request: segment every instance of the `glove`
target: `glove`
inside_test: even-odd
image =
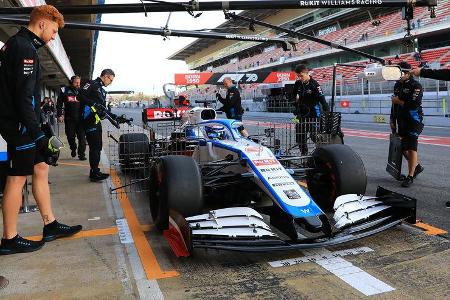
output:
[[[44,154],[45,153],[47,152],[48,148],[49,138],[46,136],[44,136],[35,141],[36,145],[36,150]]]
[[[132,117],[131,119],[127,119],[126,115],[124,114],[120,115],[122,116],[116,116],[116,120],[119,124],[128,123],[126,124],[131,125],[132,120],[133,121]]]
[[[45,162],[49,165],[57,166],[57,161],[59,157],[60,151],[64,146],[64,144],[55,136],[51,136],[49,139],[46,135],[36,141],[36,148],[45,158]]]

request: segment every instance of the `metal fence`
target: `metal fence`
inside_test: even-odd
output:
[[[384,114],[389,114],[391,105],[390,95],[391,97],[395,82],[370,83],[362,80],[357,83],[348,83],[344,80],[343,82],[338,81],[336,91],[336,96],[335,111],[345,113]],[[446,82],[428,79],[419,79],[424,91],[423,106],[425,115],[434,116],[448,116],[450,113],[448,102],[450,98],[450,82]],[[293,105],[289,100],[287,95],[275,95],[277,96],[264,95],[262,91],[258,89],[254,89],[249,91],[244,90],[240,92],[244,109],[257,112],[293,112]],[[194,95],[191,95],[191,101],[206,100],[211,101],[215,100],[215,94],[199,95]],[[321,86],[328,101],[331,99],[332,82],[324,82]],[[342,101],[346,101],[348,105],[344,105]],[[217,108],[222,105],[216,103]]]
[[[112,128],[107,128],[108,142],[107,148],[110,165],[110,171],[119,174],[120,182],[115,182],[111,189],[111,194],[149,192],[150,188],[152,172],[152,162],[159,157],[170,155],[180,155],[191,156],[198,162],[200,166],[211,161],[211,155],[208,155],[209,148],[205,146],[207,141],[213,139],[228,139],[219,135],[212,137],[205,132],[204,125],[190,125],[186,127],[180,127],[180,122],[168,121],[161,121],[157,122],[150,122],[143,127],[137,126],[124,126],[119,130]],[[245,121],[244,125],[252,140],[271,149],[273,153],[279,157],[295,157],[289,161],[298,165],[306,165],[309,156],[315,148],[321,145],[331,143],[333,138],[340,130],[340,114],[336,113],[332,115],[325,115],[320,119],[305,119],[276,122]],[[200,147],[203,140],[205,147]]]

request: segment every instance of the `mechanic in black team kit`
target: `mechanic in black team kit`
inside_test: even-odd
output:
[[[402,183],[402,187],[409,187],[413,181],[424,169],[418,162],[417,147],[418,149],[418,138],[423,129],[423,116],[422,105],[423,90],[421,84],[413,78],[410,72],[405,70],[411,70],[411,65],[406,62],[400,62],[399,65],[403,70],[401,79],[397,81],[394,87],[394,94],[392,97],[392,104],[390,120],[391,129],[394,133],[397,132],[401,139],[402,143],[402,150],[404,155],[408,161],[408,175]]]
[[[52,211],[50,193],[48,182],[49,166],[45,163],[53,153],[59,151],[55,146],[56,137],[45,136],[40,127],[40,78],[41,72],[38,53],[38,49],[55,38],[59,28],[64,26],[63,16],[52,5],[43,5],[34,8],[31,13],[28,27],[20,29],[18,33],[9,39],[0,51],[0,133],[7,143],[7,148],[9,163],[9,169],[3,196],[2,208],[3,218],[3,236],[0,247],[0,255],[37,251],[47,242],[62,237],[73,235],[83,228],[79,225],[71,227],[57,222]],[[32,190],[44,223],[42,241],[32,241],[20,237],[17,232],[17,219],[22,200],[22,190],[28,175],[32,175]]]
[[[450,69],[430,69],[418,68],[414,68],[411,72],[413,75],[423,77],[423,78],[427,78],[445,81],[450,81]],[[450,201],[446,201],[446,207],[450,209]]]
[[[450,69],[435,69],[419,68],[415,68],[410,72],[415,76],[439,80],[446,81],[450,81]]]
[[[318,121],[323,111],[329,111],[329,107],[321,88],[320,84],[309,75],[309,69],[304,65],[303,64],[296,66],[295,71],[298,80],[295,82],[293,90],[292,101],[294,103],[295,109],[294,113],[299,122],[296,126],[296,141],[299,145],[302,155],[308,155],[307,135],[309,133],[313,133],[314,129],[313,125]]]
[[[63,87],[57,101],[57,114],[58,122],[65,122],[65,131],[71,150],[71,156],[74,157],[78,154],[79,160],[86,160],[85,152],[86,148],[86,141],[84,129],[81,120],[81,108],[79,100],[77,99],[80,87],[80,76],[73,76],[70,81],[70,86]],[[76,137],[78,140],[78,152],[77,149]]]
[[[100,77],[85,84],[79,93],[79,100],[82,105],[82,117],[87,141],[89,145],[90,180],[93,182],[97,182],[108,178],[110,174],[102,173],[100,170],[99,166],[102,147],[102,128],[101,119],[104,119],[107,113],[106,108],[106,96],[107,94],[103,87],[109,86],[114,81],[115,73],[110,69],[104,69],[101,73]],[[116,118],[116,116],[110,113],[109,114]]]
[[[226,77],[223,81],[224,86],[227,88],[227,93],[224,99],[220,93],[216,93],[216,98],[223,104],[222,108],[218,109],[218,111],[224,111],[228,119],[234,119],[242,122],[243,109],[241,105],[241,98],[240,93],[237,87],[233,83],[232,79],[230,77]],[[239,130],[243,137],[247,137],[249,136],[248,132],[247,132],[242,125]]]

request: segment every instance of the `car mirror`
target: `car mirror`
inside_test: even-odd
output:
[[[364,71],[358,74],[358,77],[368,80],[370,82],[395,81],[398,81],[402,75],[402,71],[400,67],[396,65],[383,66],[377,64],[373,64],[367,66]]]

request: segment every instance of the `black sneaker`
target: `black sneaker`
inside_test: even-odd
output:
[[[10,239],[2,239],[0,247],[0,255],[8,255],[18,253],[25,253],[37,251],[43,247],[45,243],[43,240],[39,241],[34,241],[28,240],[23,238],[18,235],[17,234],[14,238]]]
[[[75,150],[71,150],[71,156],[72,158],[76,157],[77,153],[76,152],[76,148]]]
[[[446,204],[446,208],[450,208],[450,201],[447,201]]]
[[[409,187],[413,182],[413,177],[408,175],[402,183],[401,186],[404,187]]]
[[[80,161],[84,161],[87,160],[86,156],[82,155],[80,155],[79,158]]]
[[[98,182],[107,179],[109,176],[109,174],[107,174],[100,172],[96,172],[98,173],[91,173],[89,177],[92,183],[93,182]]]
[[[68,237],[73,235],[81,231],[82,230],[82,226],[81,225],[71,226],[59,223],[55,220],[55,221],[51,223],[44,226],[43,233],[43,240],[46,242],[52,241],[59,238]]]
[[[107,177],[108,179],[110,175],[107,173],[99,172],[101,175],[105,177],[105,180]]]
[[[418,164],[415,169],[413,177],[415,179],[420,173],[424,171],[424,167],[419,164]]]

